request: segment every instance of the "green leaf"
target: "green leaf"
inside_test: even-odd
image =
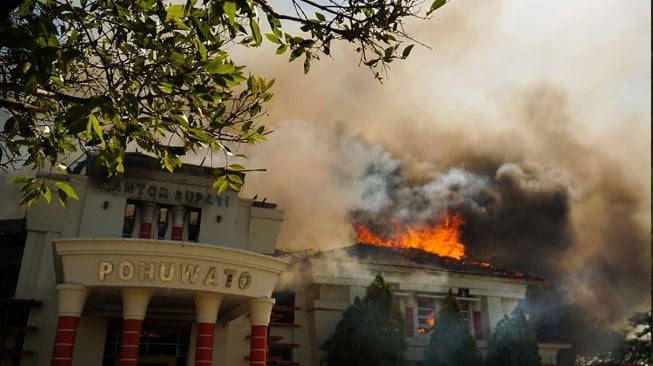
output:
[[[37,187],[33,187],[25,189],[24,189],[21,195],[20,200],[20,204],[26,204],[27,208],[31,208],[37,201],[40,194],[40,189]]]
[[[226,63],[221,59],[216,59],[209,63],[206,67],[206,71],[212,74],[230,74],[236,71],[236,69],[233,65]]]
[[[87,129],[87,133],[90,137],[92,131],[100,140],[103,147],[105,143],[103,136],[103,132],[101,127],[99,121],[93,113],[92,112],[89,116],[88,120]]]
[[[281,42],[280,38],[276,35],[272,33],[266,33],[265,35],[268,40],[273,43],[277,44],[281,44]]]
[[[15,117],[11,117],[5,121],[4,130],[5,133],[12,133],[15,128],[18,127],[17,121]]]
[[[196,36],[195,39],[196,44],[202,60],[205,61],[206,61],[207,57],[207,52],[206,48],[204,44],[199,38],[200,37]]]
[[[66,207],[68,197],[65,192],[61,190],[57,190],[58,198],[59,202],[62,207]]]
[[[224,177],[223,178],[222,182],[218,185],[217,191],[218,195],[222,194],[223,193],[227,190],[229,183]]]
[[[12,183],[19,184],[30,184],[32,183],[37,179],[29,176],[17,176],[12,179]]]
[[[173,90],[173,85],[170,83],[165,82],[161,82],[158,86],[159,90],[164,93],[167,94],[171,94]]]
[[[223,10],[224,12],[227,16],[229,20],[232,24],[235,24],[236,8],[236,3],[232,1],[225,1],[223,5]]]
[[[243,181],[241,177],[237,174],[228,174],[227,176],[227,180],[230,182],[241,185],[243,184]]]
[[[175,168],[182,166],[182,162],[178,157],[174,156],[167,155],[162,159],[163,167],[166,169],[170,172],[174,172]]]
[[[318,12],[315,13],[316,18],[320,21],[325,21],[326,19],[324,15]]]
[[[276,53],[277,55],[281,55],[281,54],[285,53],[288,47],[286,44],[282,44],[277,48]]]
[[[229,170],[234,171],[241,171],[245,169],[244,166],[243,166],[239,164],[232,164],[228,166]]]
[[[72,198],[78,200],[79,198],[72,186],[68,183],[66,182],[56,181],[54,184],[59,191],[65,193],[66,197]]]
[[[64,87],[64,82],[62,78],[63,77],[55,76],[51,76],[50,79],[56,86],[60,87]]]
[[[184,5],[182,4],[176,4],[168,7],[167,12],[167,19],[170,20],[175,20],[180,19],[184,17]]]
[[[405,48],[404,49],[402,53],[402,59],[406,59],[408,57],[414,46],[413,43]]]
[[[446,4],[447,0],[435,0],[432,4],[430,8],[427,13],[427,15],[429,15],[441,7]]]
[[[50,188],[45,185],[44,184],[41,188],[41,194],[49,205],[50,201],[51,203],[51,192]]]
[[[258,23],[255,19],[250,19],[250,26],[252,33],[252,35],[255,41],[256,45],[260,45],[262,41],[262,37],[260,31],[260,29]]]

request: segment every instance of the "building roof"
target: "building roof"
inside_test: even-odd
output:
[[[542,279],[512,270],[498,268],[490,263],[467,259],[460,260],[441,256],[418,249],[387,247],[360,243],[347,247],[318,252],[310,257],[327,259],[334,258],[341,260],[350,260],[363,264],[369,264],[418,269],[465,273],[540,282],[544,280]]]

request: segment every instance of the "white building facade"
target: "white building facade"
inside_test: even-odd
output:
[[[429,332],[437,323],[437,316],[442,300],[450,289],[456,294],[464,316],[482,354],[487,352],[489,338],[499,321],[514,310],[520,300],[524,299],[528,284],[538,284],[541,280],[518,273],[486,267],[479,263],[463,265],[459,261],[446,259],[419,251],[393,249],[360,244],[353,246],[324,252],[295,261],[288,273],[295,276],[285,282],[287,287],[295,290],[284,294],[295,298],[283,300],[283,296],[278,297],[281,303],[294,305],[293,324],[273,320],[270,325],[271,353],[277,342],[283,342],[282,349],[289,350],[283,356],[287,360],[291,359],[301,366],[318,366],[325,355],[320,347],[333,332],[345,309],[353,303],[356,297],[364,298],[366,287],[371,284],[377,274],[382,274],[385,280],[393,286],[397,305],[405,317],[407,348],[407,358],[411,365],[419,365],[429,340]],[[568,342],[539,342],[539,350],[544,365],[556,365],[556,355],[560,349],[572,347]]]
[[[286,269],[288,261],[272,256],[284,213],[271,204],[240,198],[238,192],[228,191],[218,196],[210,187],[213,179],[210,171],[200,167],[185,166],[173,174],[162,172],[156,160],[137,154],[126,156],[127,174],[119,181],[109,182],[88,166],[77,174],[69,174],[55,178],[70,181],[80,200],[70,200],[66,208],[40,203],[17,217],[17,188],[5,183],[2,190],[2,238],[22,252],[19,266],[13,261],[3,262],[3,274],[16,279],[3,290],[2,358],[0,365],[238,365],[266,365],[268,324],[274,300],[271,296],[279,275]],[[27,306],[32,306],[22,323],[16,315]]]

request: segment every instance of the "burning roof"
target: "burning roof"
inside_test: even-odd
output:
[[[346,258],[350,258],[357,263],[409,268],[427,270],[454,272],[509,278],[537,282],[543,282],[543,279],[532,276],[516,271],[498,268],[487,262],[465,259],[459,259],[443,256],[425,251],[421,249],[392,247],[381,246],[370,244],[359,243],[352,246],[319,252],[311,257],[328,259],[333,257],[343,261],[343,252],[347,254]]]

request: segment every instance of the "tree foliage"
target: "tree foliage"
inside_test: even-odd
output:
[[[385,281],[381,275],[377,275],[372,284],[367,288],[365,296],[362,301],[356,296],[354,303],[345,310],[343,317],[337,324],[334,332],[325,342],[322,348],[327,352],[322,364],[329,366],[398,366],[404,364],[406,347],[404,321],[400,311],[395,307],[392,288]]]
[[[628,320],[629,327],[626,334],[623,354],[624,356],[624,362],[633,363],[643,365],[653,365],[653,348],[651,340],[651,311],[639,312],[632,315]]]
[[[528,321],[523,313],[517,307],[510,316],[505,315],[498,323],[489,340],[489,349],[485,361],[485,366],[542,366],[542,361],[538,349],[538,345],[535,334],[531,328]]]
[[[22,203],[29,203],[46,194],[50,173],[66,161],[68,155],[92,151],[111,176],[124,173],[123,156],[127,148],[137,148],[158,158],[163,169],[171,171],[181,166],[184,155],[198,153],[200,149],[222,153],[224,165],[216,173],[215,189],[219,192],[240,187],[242,166],[233,163],[239,144],[254,144],[265,139],[270,130],[258,121],[271,98],[274,81],[253,75],[231,58],[230,52],[237,47],[259,47],[266,40],[276,46],[276,54],[287,54],[290,61],[303,58],[303,71],[308,72],[312,61],[331,54],[332,43],[339,41],[351,43],[360,55],[360,63],[369,67],[377,78],[381,78],[390,62],[408,57],[414,43],[403,27],[407,18],[429,18],[446,0],[436,0],[429,6],[420,0],[338,1],[291,0],[284,6],[273,6],[265,0],[188,0],[183,3],[159,0],[9,0],[0,9],[0,107],[9,116],[0,135],[0,167],[8,168],[20,164],[42,173],[34,184],[25,185]]]
[[[437,315],[437,321],[424,355],[424,366],[481,366],[481,357],[477,347],[476,342],[469,330],[462,314],[458,301],[450,289],[443,301],[442,306]]]

